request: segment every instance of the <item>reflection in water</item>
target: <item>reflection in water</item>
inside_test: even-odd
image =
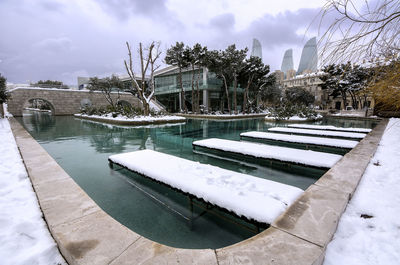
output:
[[[54,117],[51,113],[47,112],[32,111],[28,110],[24,110],[23,113],[23,121],[28,131],[37,133],[41,133],[45,132],[54,126],[55,122],[55,118]]]
[[[240,225],[241,220],[218,211],[205,213],[195,221],[193,227],[188,226],[187,220],[182,217],[190,214],[187,196],[126,170],[110,170],[107,159],[110,155],[144,149],[149,149],[255,176],[296,186],[305,189],[316,181],[315,172],[310,170],[300,171],[285,171],[260,164],[256,161],[247,162],[240,159],[226,159],[194,153],[192,149],[192,141],[213,137],[234,140],[238,140],[241,132],[254,130],[265,131],[276,123],[268,124],[262,119],[253,119],[232,121],[188,120],[185,124],[133,127],[108,125],[67,117],[52,116],[42,113],[38,115],[25,116],[20,120],[33,136],[102,209],[124,225],[143,236],[158,242],[176,247],[191,248],[218,248],[238,242],[256,234]],[[194,209],[196,216],[203,212],[201,202]],[[163,170],[158,161],[154,161],[154,167]]]

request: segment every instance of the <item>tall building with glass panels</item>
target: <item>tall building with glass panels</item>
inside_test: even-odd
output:
[[[291,49],[289,49],[285,51],[281,66],[281,71],[285,74],[283,75],[287,76],[287,72],[294,69],[293,62],[293,50]]]
[[[251,56],[257,57],[261,58],[262,61],[262,48],[261,44],[258,40],[254,38],[253,41],[252,50],[251,52]]]
[[[306,72],[316,72],[317,70],[318,59],[317,48],[316,37],[314,37],[309,40],[308,40],[303,48],[299,65],[297,72],[298,75],[302,74]]]

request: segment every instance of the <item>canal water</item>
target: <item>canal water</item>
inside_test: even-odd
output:
[[[252,119],[229,121],[219,121],[188,119],[185,123],[154,126],[128,127],[108,125],[79,119],[69,116],[54,116],[50,114],[31,111],[18,119],[28,131],[59,164],[101,208],[121,223],[142,236],[166,245],[182,248],[218,248],[230,245],[255,235],[259,230],[253,225],[219,209],[204,211],[205,203],[196,202],[193,216],[198,217],[189,222],[188,218],[191,214],[187,196],[124,169],[109,168],[108,159],[110,155],[144,149],[149,149],[255,176],[299,187],[305,189],[316,181],[325,172],[319,170],[303,169],[264,165],[258,161],[248,161],[238,158],[228,158],[223,155],[217,156],[210,156],[194,153],[192,149],[192,142],[196,140],[215,137],[224,139],[239,140],[239,133],[247,131],[265,131],[276,124],[266,122],[262,119]],[[321,123],[347,127],[373,127],[375,123],[360,121],[334,119],[336,120],[325,120]],[[157,160],[153,167],[158,168]]]

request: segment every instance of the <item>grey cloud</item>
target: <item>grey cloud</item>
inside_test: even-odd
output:
[[[69,6],[69,2],[64,2],[66,6],[48,5],[49,0],[45,0],[32,2],[23,0],[19,1],[0,0],[0,31],[3,35],[0,39],[0,71],[12,82],[36,81],[42,79],[56,79],[72,84],[76,84],[76,75],[100,76],[109,73],[125,73],[123,59],[127,57],[125,44],[127,40],[134,46],[141,42],[146,43],[152,40],[162,40],[161,47],[168,48],[177,41],[182,41],[186,44],[191,45],[198,42],[212,49],[223,49],[234,42],[239,48],[250,47],[252,38],[256,37],[260,40],[263,47],[264,62],[273,66],[279,67],[285,48],[295,48],[294,53],[300,55],[303,42],[303,34],[297,33],[298,29],[307,27],[318,10],[314,9],[302,9],[297,12],[285,12],[276,16],[266,15],[250,24],[246,30],[235,31],[235,14],[227,13],[219,15],[197,27],[184,26],[185,21],[178,21],[161,0],[142,1],[114,0],[97,0],[105,12],[115,19],[111,25],[116,27],[104,29],[97,25],[95,20],[89,18],[80,9],[72,13],[66,12],[60,13]],[[127,23],[133,23],[128,19],[134,17],[141,27],[127,29]]]
[[[231,13],[226,13],[217,16],[211,19],[209,23],[210,26],[213,27],[223,30],[229,30],[233,29],[235,22],[235,16]]]
[[[62,37],[58,38],[50,38],[42,40],[32,45],[34,48],[38,48],[46,51],[55,52],[61,52],[70,50],[72,46],[72,42],[71,39],[65,37]]]
[[[102,7],[106,12],[109,12],[119,19],[123,20],[127,19],[132,16],[139,15],[148,15],[156,17],[157,16],[162,16],[162,14],[167,12],[167,9],[165,5],[165,1],[161,0],[144,0],[146,1],[140,0],[96,0]]]
[[[43,7],[43,9],[50,11],[56,11],[60,12],[63,11],[64,7],[64,5],[62,3],[53,1],[45,1],[39,4]]]

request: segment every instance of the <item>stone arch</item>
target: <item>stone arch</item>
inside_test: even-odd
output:
[[[55,110],[56,112],[54,105],[49,99],[45,99],[44,97],[29,97],[24,103],[22,106],[22,110],[23,110],[30,107],[46,110],[46,109],[50,110],[52,115],[55,115]],[[36,107],[35,105],[36,103]]]

